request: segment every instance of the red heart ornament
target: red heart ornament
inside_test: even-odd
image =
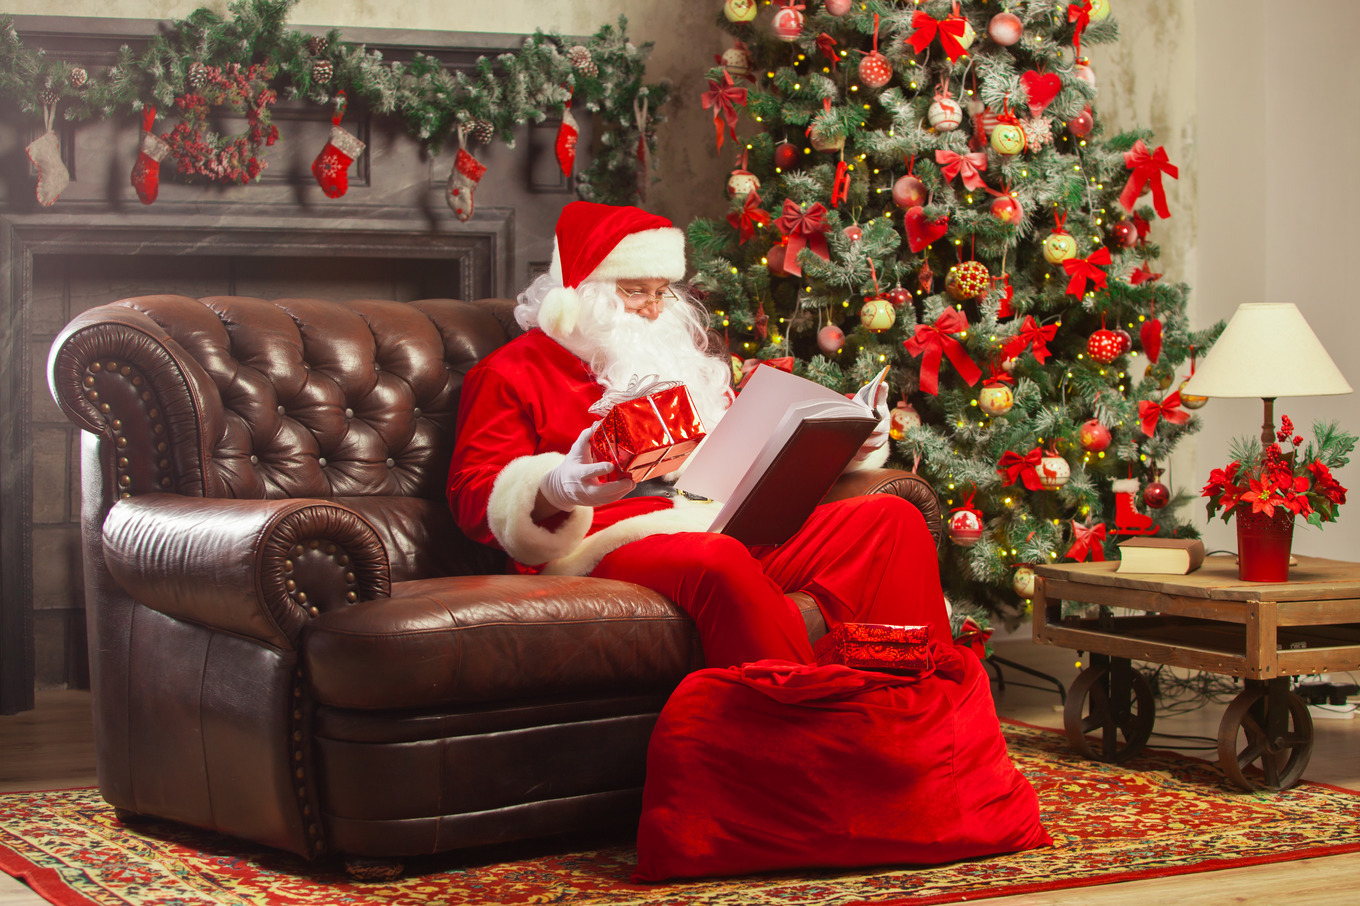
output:
[[[948,216],[932,221],[927,219],[923,207],[918,205],[907,210],[904,217],[905,229],[911,251],[917,253],[946,234],[948,227]]]
[[[1152,364],[1157,362],[1162,348],[1162,324],[1159,319],[1153,318],[1143,324],[1140,331],[1140,336],[1146,356]]]
[[[1039,117],[1058,94],[1062,87],[1061,79],[1056,73],[1041,73],[1031,70],[1024,73],[1020,80],[1027,94],[1030,113],[1032,117]]]

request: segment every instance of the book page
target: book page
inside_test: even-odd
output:
[[[680,490],[719,501],[727,501],[790,408],[796,404],[813,401],[837,403],[853,414],[863,414],[866,410],[863,406],[824,386],[770,366],[760,366],[715,428],[709,432],[700,445],[691,455],[676,486]]]

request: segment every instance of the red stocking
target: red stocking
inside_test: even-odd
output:
[[[137,160],[131,174],[131,182],[141,202],[145,205],[151,204],[158,198],[160,161],[170,152],[170,145],[161,137],[151,132],[157,109],[150,106],[145,109],[143,116],[143,127]]]
[[[474,190],[487,169],[462,147],[466,130],[459,128],[459,147],[454,166],[446,186],[446,201],[460,221],[466,222],[473,216],[474,206]]]
[[[338,105],[328,141],[312,164],[312,171],[318,183],[327,197],[336,198],[345,195],[348,189],[348,167],[365,149],[365,143],[339,126],[346,104],[345,92],[341,91],[337,97]]]

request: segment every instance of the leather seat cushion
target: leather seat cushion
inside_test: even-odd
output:
[[[321,615],[304,629],[301,661],[315,700],[319,705],[360,710],[426,708],[459,703],[472,704],[628,690],[633,693],[672,689],[686,674],[702,665],[702,656],[692,621],[666,598],[632,584],[592,578],[499,575],[443,578],[394,583],[392,597],[367,601]]]

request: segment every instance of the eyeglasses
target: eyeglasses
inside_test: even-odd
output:
[[[630,308],[641,309],[654,300],[664,305],[671,302],[679,302],[679,297],[673,287],[668,284],[653,292],[637,291],[627,291],[616,283],[616,290]]]

